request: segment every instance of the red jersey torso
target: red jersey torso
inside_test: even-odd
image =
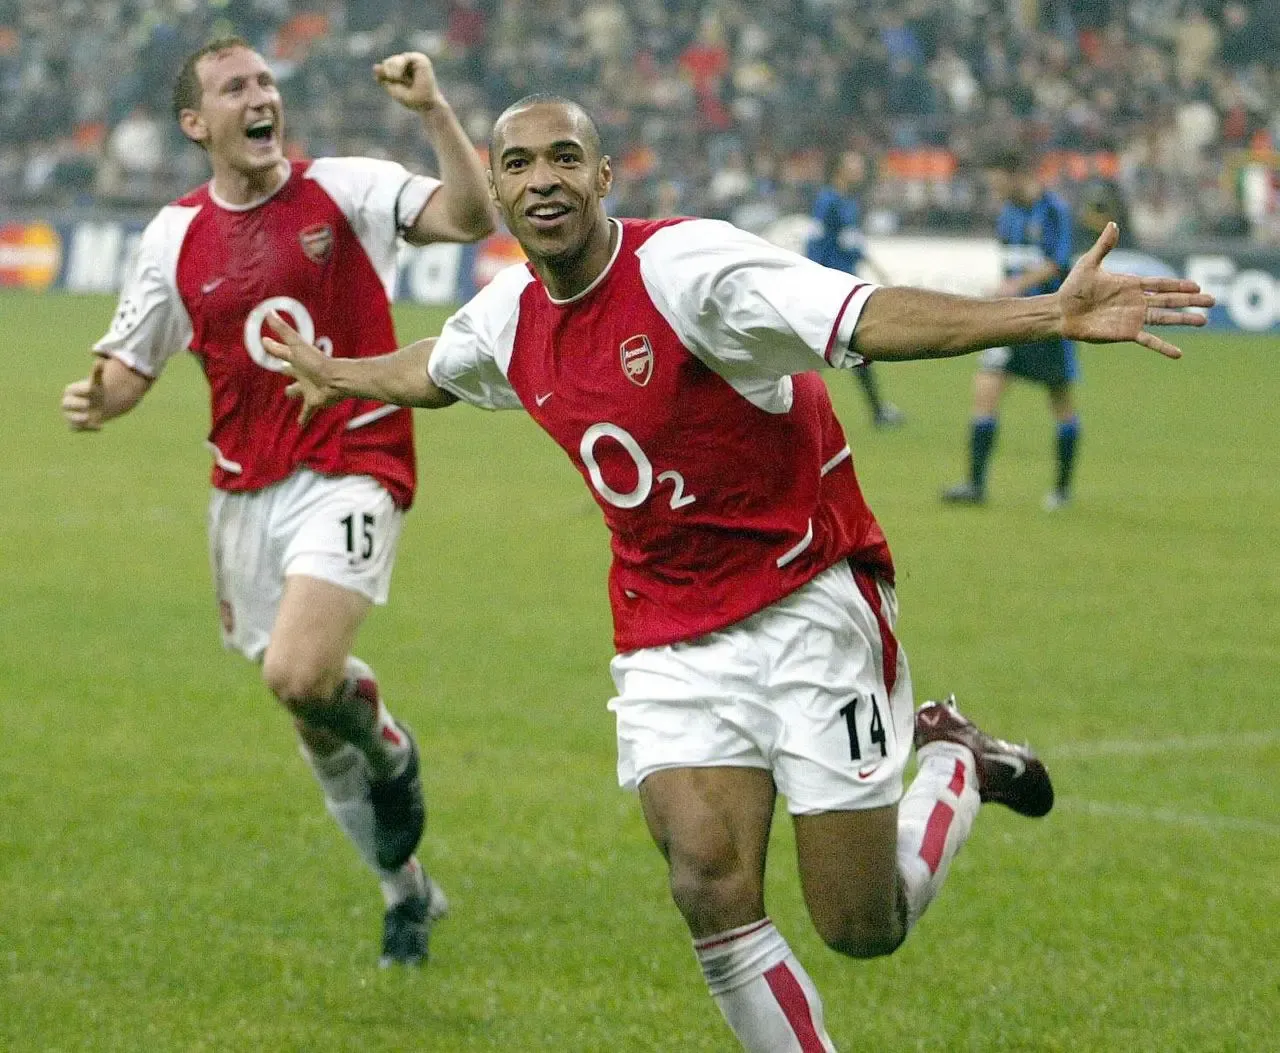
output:
[[[392,164],[361,159],[327,159],[322,162],[295,162],[285,182],[268,199],[240,209],[216,201],[206,185],[164,209],[144,235],[138,272],[124,291],[115,323],[96,349],[116,356],[146,375],[155,375],[172,352],[185,346],[198,358],[211,389],[211,422],[208,443],[214,455],[213,486],[228,491],[254,491],[278,482],[301,466],[332,475],[368,474],[383,484],[401,508],[411,504],[416,482],[411,410],[365,401],[349,401],[322,411],[304,429],[297,425],[297,403],[284,396],[289,379],[261,344],[267,315],[274,310],[325,352],[342,358],[385,354],[396,347],[387,283],[394,280],[396,193],[410,187],[418,208],[435,184]]]
[[[763,408],[745,397],[686,347],[646,289],[635,250],[670,222],[623,221],[621,250],[599,284],[569,303],[554,303],[536,278],[522,289],[506,378],[526,409],[565,451],[588,483],[611,531],[613,560],[608,584],[619,651],[691,639],[744,618],[783,597],[840,559],[851,558],[892,579],[892,565],[884,536],[861,495],[846,441],[820,376],[810,371],[782,381],[790,405]]]

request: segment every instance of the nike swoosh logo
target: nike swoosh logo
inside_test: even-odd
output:
[[[202,294],[207,295],[216,290],[226,279],[224,275],[205,283],[201,287]]]
[[[537,406],[540,407],[551,398],[554,392],[549,392],[544,394],[535,396],[535,401]]]
[[[878,763],[867,768],[860,769],[857,773],[857,778],[864,780],[868,778],[876,772],[880,766]]]
[[[1003,754],[984,754],[984,759],[990,762],[994,762],[1002,764],[1009,768],[1013,771],[1013,777],[1016,779],[1022,776],[1026,769],[1025,761],[1015,755]]]

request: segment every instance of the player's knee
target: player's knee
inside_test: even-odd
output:
[[[672,852],[670,872],[671,895],[680,911],[695,932],[720,931],[739,923],[737,919],[762,913],[762,896],[758,880],[754,879],[735,852],[729,851]]]
[[[331,698],[341,681],[341,672],[331,668],[329,663],[313,659],[279,656],[268,652],[263,665],[263,680],[277,699],[296,715],[305,716],[304,712],[318,704],[324,704]]]
[[[864,913],[856,913],[823,920],[815,919],[815,926],[824,942],[833,950],[850,958],[865,959],[885,956],[894,952],[904,941],[906,934],[906,926],[899,917],[891,913],[883,916]]]

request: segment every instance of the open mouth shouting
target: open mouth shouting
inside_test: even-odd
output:
[[[270,150],[278,146],[278,138],[277,122],[275,116],[266,116],[254,120],[245,126],[244,133],[254,148],[264,150]]]

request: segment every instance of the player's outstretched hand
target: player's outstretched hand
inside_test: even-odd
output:
[[[263,345],[271,355],[285,363],[294,381],[286,389],[287,396],[300,400],[299,424],[304,427],[318,410],[342,400],[343,396],[336,390],[329,377],[333,361],[313,345],[304,340],[299,333],[286,323],[279,314],[272,312],[267,315],[267,323],[279,338],[263,337]]]
[[[404,52],[389,57],[374,65],[373,70],[375,78],[392,97],[411,110],[427,111],[444,101],[437,83],[432,63],[426,55],[420,52]]]
[[[1063,318],[1063,337],[1092,343],[1133,341],[1170,358],[1180,358],[1182,352],[1177,346],[1148,332],[1146,327],[1172,325],[1204,326],[1206,318],[1193,308],[1213,307],[1214,297],[1201,292],[1197,282],[1175,278],[1151,278],[1105,272],[1100,264],[1118,241],[1118,228],[1113,221],[1107,225],[1093,246],[1076,262],[1058,292]]]
[[[104,375],[106,360],[100,357],[95,361],[89,376],[73,382],[65,387],[61,401],[61,412],[73,431],[100,431],[104,420],[105,392]]]

